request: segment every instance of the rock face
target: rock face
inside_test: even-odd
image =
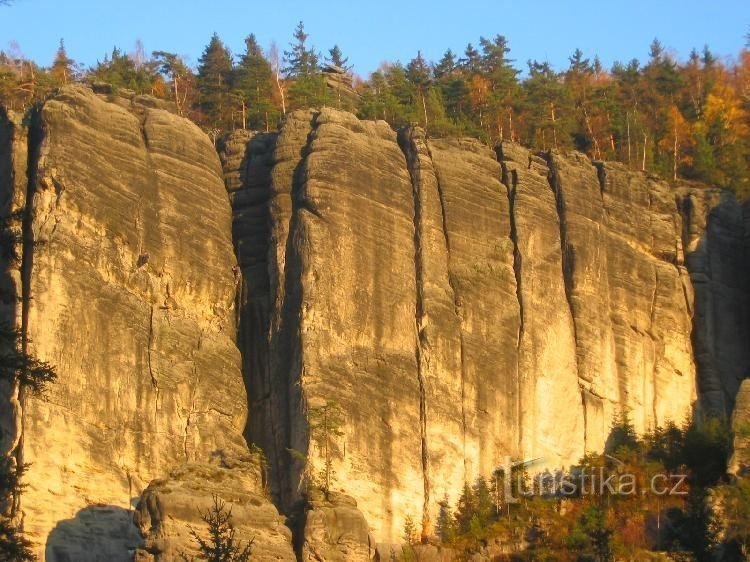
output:
[[[184,559],[183,554],[189,557],[197,555],[196,544],[191,529],[206,539],[207,526],[201,517],[215,507],[214,498],[218,498],[226,513],[231,512],[231,522],[236,532],[235,538],[241,549],[250,544],[252,551],[252,559],[265,562],[276,561],[295,562],[296,558],[292,549],[291,532],[284,524],[284,520],[267,498],[264,486],[262,466],[257,457],[250,457],[240,460],[222,458],[219,464],[189,463],[173,471],[168,478],[153,481],[143,493],[135,515],[135,520],[145,538],[144,545],[135,553],[137,562],[176,562]]]
[[[370,562],[375,554],[375,546],[371,540],[368,523],[357,507],[357,502],[352,498],[343,494],[315,489],[308,492],[301,535],[302,546],[300,559],[304,562],[326,561],[331,562]]]
[[[322,68],[322,76],[331,99],[326,103],[338,109],[353,111],[358,108],[361,100],[360,96],[354,88],[352,74],[345,69],[334,65],[327,65]]]
[[[418,128],[394,133],[384,123],[363,122],[344,112],[328,109],[290,114],[278,135],[235,134],[220,150],[234,209],[234,242],[243,275],[240,330],[251,415],[248,437],[269,452],[273,496],[284,506],[292,506],[304,484],[316,479],[327,463],[334,469],[334,487],[356,498],[377,542],[399,542],[406,515],[420,522],[428,534],[441,499],[454,502],[464,482],[490,475],[506,456],[540,458],[547,466],[561,466],[605,445],[613,418],[626,412],[639,432],[670,421],[681,423],[696,405],[696,370],[691,343],[693,296],[683,248],[683,221],[671,187],[657,179],[614,164],[593,164],[581,155],[535,154],[508,143],[495,152],[474,140],[427,140]],[[319,414],[334,409],[343,412],[343,424],[321,439]],[[291,459],[289,448],[303,453]]]
[[[3,167],[2,199],[24,213],[21,270],[6,266],[4,286],[11,285],[19,299],[15,310],[6,309],[6,319],[16,319],[30,353],[56,366],[58,378],[44,396],[21,396],[22,415],[4,422],[3,450],[30,464],[21,506],[25,530],[50,560],[88,560],[79,553],[93,550],[65,537],[86,534],[91,509],[106,509],[112,525],[121,525],[145,485],[183,462],[205,459],[218,451],[237,452],[246,448],[242,435],[247,411],[238,350],[234,340],[235,262],[231,241],[231,216],[218,158],[206,136],[193,124],[170,113],[133,102],[110,103],[82,87],[68,87],[32,116],[28,135],[16,118],[4,119]],[[106,560],[128,560],[139,540],[135,539]]]
[[[700,392],[703,405],[708,412],[730,415],[742,381],[750,376],[750,286],[747,281],[750,264],[750,205],[747,201],[743,204],[738,203],[734,197],[717,189],[683,186],[678,191],[679,204],[684,217],[683,242],[688,254],[687,262],[695,295],[695,328],[693,336],[694,351],[700,374]]]
[[[509,457],[531,459],[551,468],[569,464],[605,445],[613,419],[626,412],[638,432],[703,412],[734,413],[738,452],[732,465],[743,466],[747,389],[740,384],[750,373],[748,273],[750,207],[714,190],[691,184],[679,188],[616,164],[591,162],[580,154],[535,154],[507,142],[495,151],[472,139],[428,139],[416,126],[399,132],[335,109],[293,112],[277,133],[235,132],[215,148],[198,128],[145,98],[106,98],[73,86],[49,101],[24,125],[19,115],[0,118],[0,194],[5,230],[21,237],[20,260],[2,256],[2,317],[20,328],[29,352],[56,365],[59,379],[45,396],[31,396],[2,381],[0,391],[1,452],[32,464],[20,507],[26,530],[49,560],[93,560],[97,551],[110,560],[170,560],[190,546],[188,525],[196,526],[215,492],[231,505],[243,541],[255,537],[255,554],[267,560],[292,560],[291,538],[265,490],[284,514],[301,514],[296,554],[307,560],[366,560],[401,540],[407,516],[431,536],[440,501],[455,502],[465,482],[489,475]],[[248,454],[246,441],[259,445],[268,457],[268,481]],[[329,493],[313,492],[327,482]]]

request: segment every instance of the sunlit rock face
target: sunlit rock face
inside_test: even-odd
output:
[[[146,98],[102,97],[82,87],[68,87],[27,118],[4,114],[0,124],[0,204],[19,240],[19,261],[2,256],[2,315],[21,330],[30,353],[57,366],[58,379],[44,396],[25,395],[4,381],[0,394],[3,452],[31,464],[20,508],[26,530],[47,560],[81,559],[100,551],[110,560],[168,559],[191,547],[189,531],[216,493],[237,506],[238,523],[268,559],[289,559],[292,541],[276,509],[298,520],[298,556],[361,560],[401,539],[407,516],[431,534],[440,501],[455,502],[465,482],[489,475],[508,458],[538,459],[540,466],[563,467],[606,445],[613,418],[626,414],[639,432],[693,415],[732,414],[741,382],[750,372],[748,342],[748,206],[707,187],[668,183],[617,164],[593,163],[581,154],[533,153],[510,142],[493,149],[472,139],[430,139],[416,126],[395,132],[384,122],[363,121],[334,109],[291,112],[277,133],[236,131],[214,145],[196,126]],[[248,441],[262,448],[269,464],[245,464]],[[741,392],[733,423],[741,429],[748,403]],[[328,483],[329,493],[310,492]]]
[[[683,219],[673,188],[663,181],[616,164],[593,163],[580,154],[535,154],[507,142],[495,151],[470,139],[434,140],[415,127],[395,133],[383,122],[364,122],[342,111],[328,109],[290,114],[278,134],[234,134],[219,148],[234,210],[234,242],[243,276],[239,331],[250,404],[249,437],[269,453],[274,495],[281,505],[291,505],[299,495],[300,481],[319,474],[329,460],[334,470],[333,486],[355,497],[378,542],[398,541],[406,515],[422,522],[428,533],[442,498],[454,502],[464,482],[492,472],[506,456],[539,458],[548,466],[569,465],[586,452],[603,449],[614,417],[626,413],[638,431],[685,420],[697,406],[696,373],[692,342],[693,291],[684,252]],[[328,440],[320,439],[317,416],[328,407],[343,411],[343,424]],[[288,455],[291,448],[308,456],[307,467]]]
[[[3,446],[30,464],[20,505],[26,532],[49,560],[88,559],[79,553],[98,549],[79,548],[69,536],[84,535],[93,507],[107,507],[107,515],[97,514],[101,528],[132,528],[130,512],[142,489],[154,478],[187,461],[208,459],[219,451],[242,451],[246,446],[242,437],[247,408],[235,335],[234,305],[237,279],[231,237],[231,216],[218,158],[208,138],[192,123],[161,109],[150,108],[136,99],[111,102],[82,87],[67,87],[28,119],[28,132],[18,121],[6,120],[3,126],[13,132],[3,151],[11,154],[15,174],[3,174],[3,198],[24,206],[22,261],[19,275],[9,267],[7,277],[19,298],[15,312],[30,353],[57,366],[57,379],[43,396],[25,395],[18,423],[5,424]],[[135,533],[116,548],[102,550],[108,560],[124,560],[139,535]],[[128,536],[126,532],[106,530],[102,533]]]

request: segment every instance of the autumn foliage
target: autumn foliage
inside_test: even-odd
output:
[[[62,41],[50,67],[41,67],[14,49],[0,53],[0,102],[19,111],[47,96],[55,88],[74,81],[105,82],[117,89],[153,95],[174,102],[178,112],[196,121],[214,136],[234,128],[275,129],[283,115],[294,108],[341,106],[340,96],[331,95],[321,72],[326,63],[344,67],[360,96],[359,106],[345,106],[363,118],[387,120],[394,128],[417,122],[432,136],[469,135],[494,143],[503,140],[516,141],[534,149],[581,150],[594,159],[614,160],[671,179],[696,179],[734,190],[744,196],[750,193],[750,50],[741,50],[734,61],[722,62],[707,48],[691,52],[687,60],[679,61],[654,39],[646,63],[634,59],[605,69],[597,57],[587,57],[577,48],[565,69],[553,69],[548,62],[531,60],[520,66],[512,57],[507,37],[480,38],[476,47],[469,42],[462,56],[448,50],[438,62],[430,62],[419,52],[407,63],[385,62],[364,81],[353,75],[338,45],[325,57],[311,45],[310,37],[300,21],[286,50],[273,44],[264,52],[251,33],[245,40],[245,52],[232,54],[215,33],[194,68],[175,53],[156,51],[147,56],[140,41],[130,54],[116,48],[93,68],[83,69],[69,57]]]

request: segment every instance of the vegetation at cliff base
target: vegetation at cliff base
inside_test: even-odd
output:
[[[467,485],[453,506],[446,497],[441,503],[435,530],[435,544],[452,550],[460,560],[468,560],[477,553],[493,556],[492,560],[576,562],[580,561],[657,560],[656,553],[668,554],[672,560],[709,561],[720,555],[722,560],[742,560],[750,537],[750,485],[745,477],[729,482],[726,474],[730,432],[722,420],[713,418],[696,425],[686,423],[682,428],[670,423],[639,438],[625,417],[614,423],[606,453],[586,455],[577,465],[565,471],[545,472],[533,475],[521,464],[498,469],[490,479],[478,478],[473,485]],[[401,557],[405,560],[418,559],[418,536],[409,519],[405,528],[406,544]]]
[[[750,44],[731,61],[722,61],[706,46],[692,51],[686,60],[678,60],[663,43],[654,38],[647,59],[617,62],[605,69],[596,55],[577,49],[570,54],[568,67],[556,69],[544,60],[517,61],[512,56],[511,39],[501,34],[468,43],[461,54],[448,49],[438,61],[427,61],[419,50],[404,62],[385,62],[365,80],[355,75],[338,44],[329,49],[325,58],[315,47],[302,21],[298,23],[286,48],[271,44],[265,51],[251,32],[245,40],[245,51],[233,54],[214,32],[194,69],[175,53],[159,49],[148,56],[140,40],[129,54],[117,47],[92,68],[81,68],[68,54],[62,39],[49,67],[41,67],[17,51],[0,52],[0,101],[13,109],[23,109],[50,94],[55,88],[72,82],[107,83],[121,93],[148,94],[173,102],[177,112],[194,120],[213,136],[235,128],[274,129],[283,115],[293,109],[328,106],[355,111],[362,118],[383,119],[395,127],[417,122],[431,136],[468,135],[490,142],[513,141],[535,149],[580,150],[594,159],[612,160],[671,179],[694,179],[734,190],[743,195],[750,194]],[[336,95],[329,79],[336,74],[338,87],[347,89],[351,95]]]

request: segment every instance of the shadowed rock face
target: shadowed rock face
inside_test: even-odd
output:
[[[196,541],[191,533],[191,529],[204,539],[208,539],[208,528],[202,517],[215,508],[214,499],[217,498],[224,514],[229,514],[236,533],[235,539],[240,548],[251,545],[252,560],[294,562],[296,558],[292,549],[291,532],[284,524],[284,520],[267,498],[263,484],[262,465],[257,457],[247,455],[242,459],[222,459],[218,464],[188,463],[172,471],[167,478],[154,480],[144,492],[135,515],[135,521],[145,539],[136,556],[137,562],[176,562],[198,554]]]
[[[101,531],[128,526],[130,509],[150,480],[155,480],[138,508],[143,533],[109,546],[167,560],[187,541],[186,528],[215,490],[242,495],[246,536],[265,536],[270,559],[290,556],[289,536],[257,487],[255,467],[206,465],[210,458],[240,458],[247,452],[244,438],[261,446],[268,457],[270,493],[282,512],[304,514],[298,554],[309,557],[367,558],[376,544],[399,542],[407,515],[430,533],[441,500],[454,503],[465,482],[490,473],[508,457],[538,458],[549,467],[565,465],[605,445],[613,417],[625,410],[638,431],[685,418],[694,410],[731,413],[741,381],[750,373],[747,272],[749,208],[704,186],[677,187],[613,163],[592,163],[580,154],[535,154],[507,142],[495,151],[472,139],[432,140],[416,127],[395,133],[383,122],[366,122],[338,110],[293,112],[278,133],[234,132],[215,149],[200,129],[143,99],[109,101],[82,87],[64,88],[24,125],[18,115],[0,119],[0,200],[5,216],[21,211],[7,226],[23,237],[20,262],[2,258],[2,314],[22,330],[30,352],[57,365],[59,378],[45,397],[23,396],[7,385],[1,388],[2,452],[32,463],[21,507],[29,535],[60,559],[81,556],[80,533],[102,514]],[[328,460],[332,494],[298,505],[311,481],[320,481]],[[741,394],[734,427],[740,427],[748,402]]]
[[[234,340],[235,262],[231,241],[231,217],[218,159],[208,138],[193,124],[166,111],[123,102],[110,103],[81,87],[69,87],[47,103],[30,119],[28,167],[24,131],[18,120],[5,120],[3,128],[12,132],[13,142],[2,147],[13,155],[15,175],[3,174],[3,199],[24,206],[22,265],[18,274],[8,266],[5,283],[11,282],[21,299],[17,307],[18,324],[31,354],[56,366],[58,379],[44,396],[23,396],[22,424],[5,424],[5,452],[22,440],[12,452],[30,465],[21,504],[26,532],[36,542],[44,545],[51,530],[93,504],[128,509],[149,481],[183,462],[206,458],[216,450],[239,451],[246,447],[241,432],[247,415],[238,351]],[[71,551],[69,559],[84,560]]]
[[[288,508],[299,496],[300,478],[319,473],[328,457],[334,467],[334,487],[355,497],[378,542],[398,541],[406,515],[421,521],[428,533],[442,498],[454,502],[464,482],[492,472],[506,456],[540,458],[549,466],[562,466],[604,446],[613,418],[625,411],[639,432],[672,421],[680,423],[698,407],[693,341],[702,328],[693,324],[693,252],[684,235],[692,219],[684,216],[680,193],[661,180],[616,164],[592,162],[580,154],[535,154],[507,142],[495,152],[474,140],[428,140],[418,128],[394,133],[384,123],[362,122],[347,113],[326,109],[290,114],[278,135],[232,135],[220,150],[234,209],[234,243],[243,275],[240,329],[252,416],[248,435],[269,453],[274,497]],[[342,409],[345,421],[325,453],[309,415],[327,405]],[[309,456],[307,468],[287,456],[289,447]],[[740,240],[746,240],[742,224],[728,227]],[[704,197],[705,188],[692,186],[691,197]]]
[[[697,189],[693,186],[684,186],[678,189],[678,202],[684,217],[683,242],[688,255],[687,261],[695,297],[693,344],[696,361],[700,372],[699,389],[703,404],[707,411],[724,415],[731,414],[741,382],[750,376],[750,287],[747,280],[750,269],[750,203],[740,204],[729,194],[710,188]]]

